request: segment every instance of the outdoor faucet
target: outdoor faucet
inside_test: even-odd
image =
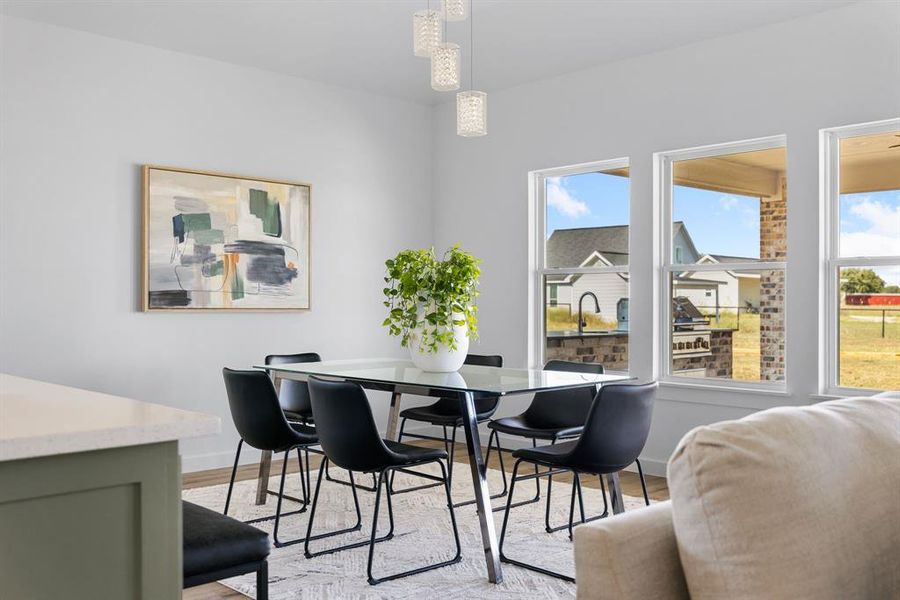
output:
[[[595,307],[595,313],[599,314],[601,312],[597,296],[592,292],[589,291],[582,294],[579,299],[578,306],[578,331],[579,335],[583,334],[586,323],[583,317],[583,300],[589,296],[594,299]]]

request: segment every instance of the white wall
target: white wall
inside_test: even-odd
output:
[[[818,234],[818,128],[898,116],[900,108],[900,8],[896,3],[871,2],[490,94],[490,135],[466,140],[456,136],[452,103],[435,109],[3,16],[0,87],[0,370],[222,415],[225,435],[184,445],[185,469],[226,465],[237,438],[228,417],[219,368],[251,365],[269,352],[316,350],[330,358],[403,353],[379,328],[382,260],[401,248],[460,243],[483,258],[480,353],[501,352],[511,367],[527,363],[527,173],[532,170],[625,156],[631,157],[631,360],[633,373],[647,379],[657,372],[654,348],[655,264],[658,247],[653,228],[652,152],[783,133],[788,137],[789,218],[788,319],[788,347],[788,395],[779,396],[664,388],[644,462],[657,473],[681,436],[694,425],[741,416],[771,404],[807,403],[817,390],[817,356],[809,350],[817,338]],[[293,314],[143,314],[139,312],[140,164],[154,163],[313,182],[313,311]],[[502,413],[518,412],[528,399],[507,400],[501,406]],[[379,395],[374,403],[382,420],[387,399]]]
[[[431,241],[430,171],[431,125],[428,107],[3,16],[2,37],[0,172],[0,337],[0,371],[217,414],[223,418],[224,436],[183,444],[185,470],[229,464],[237,439],[228,412],[220,370],[223,366],[248,367],[272,352],[318,351],[327,358],[400,355],[399,345],[380,329],[383,260],[402,248],[427,246]],[[151,163],[312,182],[312,312],[285,314],[146,314],[138,312],[140,260],[140,164]],[[385,418],[388,399],[381,393],[374,401],[378,417]]]
[[[815,344],[818,334],[818,129],[898,116],[900,109],[900,4],[870,1],[776,25],[489,94],[489,136],[465,139],[455,136],[453,103],[437,107],[434,120],[434,217],[436,246],[442,247],[458,241],[484,259],[480,313],[481,336],[486,349],[504,354],[509,365],[525,365],[528,327],[528,206],[527,173],[533,170],[628,156],[631,161],[631,369],[641,379],[653,378],[657,371],[654,324],[657,242],[654,229],[653,152],[780,134],[788,135],[788,298],[787,395],[779,396],[665,387],[656,408],[653,431],[643,458],[658,473],[680,437],[695,425],[742,416],[753,410],[777,404],[805,404],[818,392]],[[502,402],[501,412],[520,411],[526,400]]]

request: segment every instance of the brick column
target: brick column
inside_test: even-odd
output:
[[[784,271],[761,271],[760,276],[760,380],[771,381],[783,380],[785,375],[785,354],[784,350],[785,320],[784,292],[785,288]],[[787,217],[786,204],[786,178],[782,176],[779,183],[780,194],[767,198],[761,198],[760,211],[760,261],[786,261],[786,221]]]

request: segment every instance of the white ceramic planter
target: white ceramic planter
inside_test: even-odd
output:
[[[457,348],[453,350],[445,346],[441,346],[436,353],[419,351],[421,333],[418,329],[410,332],[409,346],[411,359],[415,366],[423,371],[444,373],[455,372],[463,365],[468,352],[469,342],[466,325],[454,326],[454,336]]]

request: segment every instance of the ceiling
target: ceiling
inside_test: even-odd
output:
[[[426,0],[177,0],[105,0],[2,0],[1,13],[234,63],[433,105],[453,97],[430,90],[428,61],[411,55],[412,12],[426,7]],[[806,15],[851,3],[835,0],[474,0],[475,88],[492,91],[597,65],[688,44]],[[448,23],[448,39],[463,45],[464,83],[468,87],[468,41],[470,22]]]

